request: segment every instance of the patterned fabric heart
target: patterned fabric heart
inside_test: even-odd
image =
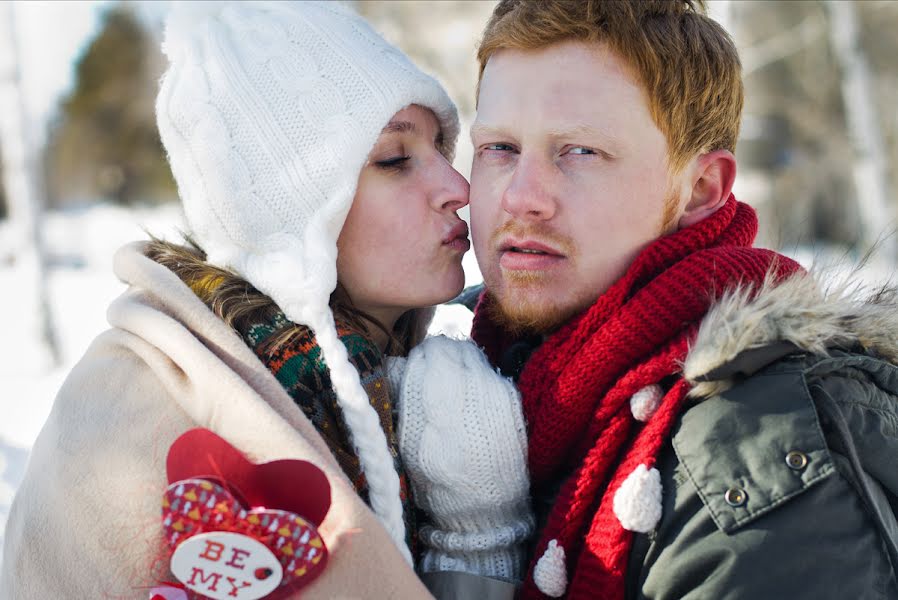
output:
[[[327,549],[315,525],[297,514],[283,510],[260,508],[246,509],[225,486],[204,479],[186,479],[171,484],[163,495],[162,512],[165,539],[173,550],[172,570],[187,588],[202,597],[264,598],[273,600],[284,597],[309,583],[323,571],[327,561]],[[196,548],[189,558],[179,558],[179,549],[182,545]],[[236,579],[227,575],[236,569],[240,577]],[[227,540],[239,540],[232,548]]]
[[[277,600],[292,594],[313,581],[325,569],[329,552],[318,530],[330,507],[330,485],[323,471],[307,460],[283,459],[262,463],[254,463],[227,441],[208,429],[196,428],[183,433],[170,447],[166,463],[169,486],[164,492],[162,504],[163,534],[172,551],[170,569],[180,583],[161,583],[149,597],[182,591],[187,599],[240,600]]]

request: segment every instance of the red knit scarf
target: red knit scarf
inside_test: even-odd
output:
[[[645,424],[634,419],[629,400],[638,390],[679,374],[700,322],[714,300],[736,285],[759,285],[771,268],[779,279],[800,269],[796,263],[771,251],[751,248],[758,229],[754,210],[731,197],[723,207],[704,221],[656,241],[642,251],[626,273],[589,308],[549,337],[531,356],[518,381],[529,432],[529,462],[533,490],[544,489],[563,475],[571,473],[561,487],[535,550],[521,598],[545,598],[534,583],[534,567],[553,539],[565,550],[568,581],[567,598],[623,599],[627,563],[634,533],[623,528],[613,509],[615,493],[640,464],[651,470],[691,387],[679,376]],[[487,295],[476,308],[472,335],[494,363],[514,340],[488,318]]]

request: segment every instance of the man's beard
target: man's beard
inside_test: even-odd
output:
[[[547,286],[547,274],[537,271],[503,271],[501,287],[491,289],[488,283],[487,290],[490,301],[486,303],[490,319],[513,335],[544,334],[552,331],[585,308],[582,302],[565,304],[565,298]],[[491,236],[491,246],[496,247],[504,236],[511,235],[521,238],[535,238],[563,252],[568,261],[576,260],[576,250],[572,241],[549,228],[538,224],[525,226],[509,221]],[[529,299],[535,296],[540,299],[535,302]]]
[[[516,337],[530,335],[549,334],[565,323],[572,317],[586,309],[590,304],[561,305],[550,303],[541,303],[537,304],[516,299],[516,295],[513,289],[501,299],[487,291],[489,302],[485,304],[489,318],[510,334]]]
[[[594,304],[598,297],[605,290],[595,290],[597,296],[589,297],[565,296],[566,290],[553,289],[546,275],[538,271],[505,271],[500,275],[504,278],[500,286],[490,286],[487,281],[487,295],[490,301],[485,304],[489,318],[512,335],[517,336],[551,333]],[[534,237],[562,251],[571,262],[576,260],[576,246],[573,241],[543,224],[523,225],[512,221],[507,223],[491,235],[490,245],[495,248],[504,234],[512,234],[520,238]],[[680,200],[671,186],[665,193],[664,211],[655,238],[676,231],[675,223]],[[532,301],[531,297],[538,297],[538,301]]]

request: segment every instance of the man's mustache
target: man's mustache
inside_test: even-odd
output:
[[[502,240],[511,237],[536,241],[553,248],[566,256],[571,257],[574,253],[575,245],[570,238],[559,233],[550,226],[544,223],[523,224],[517,221],[507,221],[490,236],[490,246],[495,248],[499,246]]]

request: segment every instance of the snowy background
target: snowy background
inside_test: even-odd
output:
[[[746,114],[739,149],[740,171],[735,194],[758,208],[762,221],[763,245],[778,249],[805,264],[829,265],[828,277],[844,276],[877,239],[882,249],[859,275],[871,285],[891,278],[895,267],[894,219],[897,203],[887,183],[898,165],[898,51],[898,2],[711,2],[713,13],[733,34],[743,59],[746,82]],[[35,216],[44,244],[43,275],[21,250],[28,233],[9,198],[7,215],[0,209],[0,296],[6,321],[0,341],[0,542],[13,494],[25,471],[28,453],[50,410],[57,389],[95,336],[107,328],[105,308],[124,288],[111,271],[113,252],[125,242],[146,238],[145,232],[175,240],[182,226],[179,206],[171,202],[134,200],[86,191],[66,194],[70,180],[44,165],[46,178],[58,186],[49,185],[50,206]],[[92,43],[99,56],[110,53],[95,45],[110,7],[125,6],[155,36],[166,2],[33,2],[0,3],[0,25],[14,13],[20,79],[8,78],[0,51],[0,121],[9,114],[3,101],[15,85],[27,110],[19,122],[38,155],[46,150],[48,136],[64,129],[66,99],[77,99],[78,65],[87,63]],[[459,105],[463,129],[473,115],[474,45],[493,3],[447,0],[443,2],[358,2],[352,3],[386,35],[444,81]],[[432,329],[455,334],[467,333],[471,313],[457,307],[440,307]],[[54,359],[41,339],[37,290],[42,282],[59,354]],[[464,174],[469,170],[471,150],[463,134],[455,166]],[[464,261],[469,286],[482,280],[472,252]],[[118,165],[94,165],[103,182],[116,181]],[[8,178],[11,153],[0,143],[0,156]],[[0,44],[9,42],[0,30]]]

